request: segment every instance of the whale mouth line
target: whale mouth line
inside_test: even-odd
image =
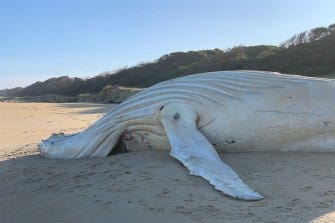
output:
[[[122,154],[130,152],[129,151],[126,145],[122,139],[122,137],[120,137],[115,145],[108,154],[107,156],[112,156]]]

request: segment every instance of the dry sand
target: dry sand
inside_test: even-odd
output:
[[[240,153],[220,154],[224,161],[233,167],[247,183],[265,196],[264,200],[257,202],[247,202],[232,199],[217,191],[205,181],[198,177],[190,176],[185,168],[165,152],[152,151],[136,153],[122,154],[110,157],[74,160],[51,160],[40,157],[37,153],[36,144],[54,132],[75,132],[85,128],[108,110],[109,105],[81,104],[48,104],[0,103],[0,223],[58,222],[113,222],[117,223],[138,222],[311,222],[335,222],[335,154],[277,153]]]

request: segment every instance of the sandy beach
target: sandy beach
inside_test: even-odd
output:
[[[0,223],[25,223],[48,222],[52,223],[85,222],[112,223],[145,222],[229,222],[335,222],[335,154],[301,153],[230,153],[220,154],[221,158],[235,170],[250,186],[264,195],[266,199],[256,202],[248,202],[232,199],[217,191],[201,178],[188,175],[188,170],[166,152],[152,151],[122,154],[103,158],[68,160],[54,160],[42,158],[37,151],[37,143],[57,132],[73,133],[84,129],[108,111],[112,105],[96,104],[55,104],[33,103],[0,103]]]

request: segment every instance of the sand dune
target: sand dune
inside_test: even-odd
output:
[[[152,151],[135,153],[122,154],[105,158],[98,158],[74,160],[51,160],[40,157],[37,152],[37,143],[56,131],[68,133],[82,130],[108,111],[110,105],[92,104],[76,104],[0,103],[0,223],[33,222],[113,222],[117,223],[138,222],[281,222],[335,222],[335,154],[297,153],[237,153],[221,154],[222,159],[234,168],[247,183],[265,196],[264,200],[257,202],[248,202],[231,199],[217,191],[201,178],[190,176],[185,168],[165,152]]]

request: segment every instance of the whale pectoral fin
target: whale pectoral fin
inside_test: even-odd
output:
[[[166,132],[172,148],[170,154],[178,160],[190,170],[190,175],[200,176],[205,179],[217,189],[221,191],[225,194],[236,198],[248,200],[259,200],[263,198],[263,196],[246,185],[232,169],[221,160],[214,148],[203,134],[197,129],[196,124],[197,114],[188,106],[181,104],[172,104],[165,107],[160,116],[160,120]]]

